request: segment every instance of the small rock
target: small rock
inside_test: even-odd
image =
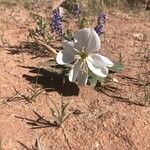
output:
[[[141,33],[134,33],[133,36],[135,40],[142,41],[144,38],[143,34]]]

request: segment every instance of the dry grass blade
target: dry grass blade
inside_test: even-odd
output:
[[[150,86],[148,85],[144,85],[144,92],[145,102],[145,106],[150,106]]]
[[[42,145],[41,147],[41,143],[40,139],[42,138],[38,138],[37,140],[36,138],[35,146],[31,149],[36,150],[43,150]]]

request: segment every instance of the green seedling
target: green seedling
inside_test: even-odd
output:
[[[68,119],[71,114],[72,113],[67,113],[67,108],[69,104],[70,103],[66,103],[65,105],[62,95],[61,98],[61,104],[60,108],[57,106],[55,102],[51,99],[51,101],[53,104],[54,108],[53,108],[49,106],[49,108],[54,119],[54,123],[58,126],[61,127],[64,122]]]
[[[35,29],[31,29],[27,30],[29,31],[29,36],[30,38],[35,40],[36,42],[39,41],[43,41],[44,43],[48,43],[53,39],[53,35],[49,32],[50,30],[48,25],[45,19],[44,19],[40,16],[36,14],[32,14],[33,18],[35,19],[36,25]]]
[[[28,89],[30,94],[26,96],[24,94],[24,97],[27,101],[31,102],[35,102],[35,101],[37,98],[44,90],[40,88],[30,88]],[[22,96],[23,96],[23,95],[22,94]]]
[[[89,27],[89,22],[86,17],[83,16],[79,18],[79,28],[81,29]]]

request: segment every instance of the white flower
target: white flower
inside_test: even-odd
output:
[[[87,82],[88,78],[88,74],[89,70],[93,72],[96,75],[102,77],[106,77],[108,74],[108,68],[106,67],[111,67],[114,65],[113,64],[110,60],[103,56],[97,53],[100,48],[100,40],[98,35],[95,31],[94,29],[86,28],[85,29],[79,30],[74,36],[75,41],[74,42],[66,41],[63,42],[63,46],[64,50],[60,51],[57,56],[56,60],[58,64],[62,65],[69,64],[73,64],[71,71],[69,73],[69,81],[73,82],[77,81],[80,85],[85,85]]]

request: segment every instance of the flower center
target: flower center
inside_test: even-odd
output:
[[[88,54],[86,52],[82,51],[79,55],[81,60],[85,60],[88,56]]]

